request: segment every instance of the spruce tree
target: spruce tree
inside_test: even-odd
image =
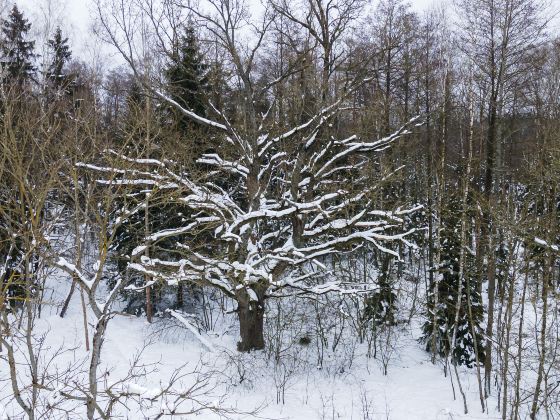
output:
[[[15,4],[8,17],[2,24],[2,43],[1,47],[2,53],[2,63],[4,74],[4,83],[14,83],[21,85],[34,77],[36,69],[33,64],[34,55],[34,41],[28,41],[27,38],[31,25],[19,10]]]
[[[183,107],[192,111],[202,116],[206,116],[206,100],[208,92],[208,67],[204,62],[204,57],[200,50],[194,28],[190,25],[185,28],[185,34],[179,38],[175,45],[171,62],[166,71],[166,75],[168,84],[168,90],[172,99],[179,103]],[[183,116],[175,113],[175,119],[181,131],[190,131],[193,126],[190,120]]]
[[[142,208],[120,225],[112,241],[111,250],[116,258],[118,271],[125,277],[129,261],[123,256],[130,255],[135,247],[142,244],[146,233],[145,218],[149,220],[148,229],[152,231],[182,227],[189,223],[188,208],[170,200],[162,190],[161,196],[156,194],[150,197],[148,209]],[[141,155],[145,152],[147,132],[146,127],[146,97],[140,83],[131,79],[126,100],[126,107],[120,131],[116,136],[120,147],[133,155]],[[152,286],[152,295],[151,300],[156,317],[168,308],[183,309],[188,298],[184,295],[182,285],[172,286],[158,282]],[[144,276],[135,275],[130,279],[140,290],[124,290],[121,295],[124,305],[124,311],[139,316],[147,313],[143,287],[145,283]],[[134,197],[129,197],[118,200],[113,218],[120,217],[119,209],[124,206],[132,200],[145,201],[145,197],[141,194]],[[172,240],[164,240],[157,244],[171,259],[176,247],[176,242]],[[161,157],[160,145],[165,141],[161,129],[157,129],[160,134],[151,140],[159,146],[150,151],[150,156],[157,158]],[[155,126],[161,127],[161,115],[156,113],[152,122]]]
[[[392,256],[382,256],[382,262],[380,268],[380,274],[377,285],[378,289],[365,298],[364,303],[365,304],[363,318],[371,323],[374,330],[383,325],[394,325],[395,319],[397,296],[393,288],[394,284],[391,273],[391,264],[393,260]]]
[[[460,276],[461,232],[461,204],[457,197],[451,197],[442,216],[440,235],[441,240],[440,263],[436,279],[428,295],[428,307],[427,320],[423,326],[423,335],[421,340],[425,342],[427,351],[435,352],[442,357],[451,356],[452,360],[458,364],[471,367],[475,364],[477,357],[479,362],[484,361],[484,350],[481,324],[483,320],[483,314],[482,301],[476,278],[474,267],[474,258],[467,248],[464,254],[465,258],[462,277]],[[455,322],[458,301],[460,301],[458,323]],[[460,280],[462,284],[460,288],[462,292],[459,300],[457,293]],[[452,347],[452,339],[455,333],[455,345]],[[435,300],[436,291],[438,296],[437,306]]]
[[[28,242],[19,235],[8,235],[7,232],[27,231],[32,212],[27,202],[20,199],[18,195],[17,181],[12,177],[5,174],[2,179],[3,189],[0,200],[5,208],[3,213],[7,213],[11,216],[0,220],[0,265],[5,270],[2,277],[6,280],[7,286],[3,291],[11,310],[21,307],[28,291],[33,294],[38,291],[39,285],[33,283],[33,290],[26,290],[25,271],[21,268],[26,258],[30,261],[29,270],[34,270],[37,255],[25,247]],[[0,64],[2,71],[1,81],[7,88],[16,87],[14,93],[18,96],[25,91],[22,87],[32,79],[35,73],[35,69],[33,65],[34,53],[34,42],[27,39],[31,25],[15,5],[7,18],[1,23],[0,53],[1,51]],[[9,102],[13,115],[19,115],[20,107],[29,107],[27,101],[18,102],[2,100],[0,107],[3,114]],[[13,118],[7,121],[2,120],[2,124],[17,124],[17,118]]]
[[[49,39],[47,43],[48,45],[49,51],[52,55],[52,59],[47,70],[47,74],[46,75],[48,83],[56,90],[65,89],[69,82],[68,78],[64,71],[65,67],[71,59],[72,54],[68,42],[68,38],[63,37],[61,28],[57,27],[52,39]]]
[[[194,28],[190,25],[185,28],[184,35],[180,37],[175,44],[171,61],[165,72],[169,96],[184,107],[202,116],[207,115],[206,102],[209,91],[208,68],[199,47]],[[176,203],[158,203],[158,197],[151,197],[150,206],[147,210],[150,229],[158,230],[178,228],[189,223],[189,210]],[[209,148],[206,137],[201,135],[205,131],[174,110],[170,110],[170,114],[161,117],[169,117],[174,123],[167,135],[179,137],[185,147],[194,152],[188,159],[193,159]],[[143,125],[138,123],[143,117],[145,99],[138,83],[133,82],[127,99],[127,107],[122,137],[133,141],[128,147],[140,144],[145,136]],[[146,215],[142,209],[118,229],[117,236],[113,243],[113,250],[117,255],[126,255],[143,241],[144,233],[144,219]],[[186,300],[194,294],[186,297],[181,283],[176,288],[158,285],[154,286],[155,293],[152,299],[156,314],[169,307],[183,309]],[[139,292],[125,292],[123,298],[126,303],[125,310],[139,315],[145,312],[145,301]],[[172,255],[176,244],[172,241],[162,241],[159,245]],[[120,259],[119,267],[124,273],[128,261]],[[164,136],[155,140],[156,144],[167,141]],[[135,283],[142,287],[143,279],[138,276]],[[198,144],[204,139],[205,144]]]

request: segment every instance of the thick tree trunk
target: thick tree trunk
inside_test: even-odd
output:
[[[238,351],[247,352],[253,350],[259,350],[264,348],[264,337],[263,333],[264,323],[264,302],[260,301],[261,302],[240,302],[238,304],[238,312],[240,327],[240,332],[241,340],[237,345]]]
[[[180,282],[179,281],[177,288],[176,296],[177,304],[177,308],[182,309],[183,309],[184,305],[184,291],[183,284]]]

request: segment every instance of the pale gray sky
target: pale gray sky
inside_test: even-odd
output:
[[[94,50],[100,48],[99,42],[95,38],[92,33],[93,13],[92,15],[94,0],[0,0],[10,5],[16,2],[33,23],[34,38],[38,40],[37,44],[38,48],[47,34],[52,34],[56,26],[60,25],[64,32],[69,38],[75,55],[86,57]]]
[[[42,22],[42,28],[35,27],[36,32],[45,32],[45,26],[51,26],[53,29],[58,23],[67,32],[71,40],[74,50],[81,55],[91,49],[99,48],[99,42],[96,40],[91,32],[91,27],[95,19],[94,6],[96,0],[0,0],[0,4],[3,3],[9,6],[15,2],[25,11],[26,15],[31,18],[33,22]],[[425,9],[435,2],[433,0],[412,0],[410,3],[414,9],[420,11]],[[50,9],[53,18],[49,25],[45,25],[45,16]],[[41,36],[41,34],[37,33],[35,34]]]
[[[68,35],[71,41],[72,47],[76,55],[88,60],[97,59],[104,59],[99,55],[105,55],[109,50],[92,34],[92,26],[95,19],[94,5],[96,0],[0,0],[0,7],[10,7],[15,2],[21,7],[34,23],[35,38],[39,41],[38,46],[42,44],[41,40],[45,37],[47,33],[52,33],[55,27],[59,24]],[[421,12],[435,5],[443,4],[451,8],[452,0],[408,0],[414,10]],[[556,18],[553,31],[559,34],[560,18]],[[372,0],[374,8],[378,0]],[[45,16],[51,16],[50,22]]]

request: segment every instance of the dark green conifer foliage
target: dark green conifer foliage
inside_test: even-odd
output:
[[[143,155],[147,153],[154,158],[159,158],[160,148],[165,139],[159,135],[152,139],[155,149],[147,150],[146,139],[147,135],[146,120],[146,114],[147,98],[140,83],[135,80],[131,80],[127,95],[122,127],[122,132],[118,135],[120,146],[124,152],[133,155]],[[129,256],[135,247],[143,243],[145,236],[145,225],[146,209],[143,208],[127,219],[126,223],[120,225],[112,242],[111,249],[115,254],[118,268],[122,275],[126,275]],[[187,208],[176,203],[167,196],[165,191],[161,191],[161,196],[157,194],[150,197],[147,213],[149,222],[149,231],[157,231],[185,226],[190,220],[188,216],[189,212]],[[171,307],[177,309],[184,309],[185,300],[182,285],[173,286],[165,285],[158,282],[152,287],[152,302],[156,316]],[[137,275],[133,279],[135,284],[140,290],[124,290],[121,297],[125,303],[124,311],[140,316],[146,312],[146,302],[142,288],[145,282],[144,277]],[[176,242],[172,239],[159,241],[156,247],[160,253],[170,259],[174,259]],[[144,202],[146,197],[142,194],[117,201],[118,206],[126,207]],[[155,120],[151,122],[156,126],[161,126],[160,115],[156,113]],[[115,218],[119,216],[119,209],[115,208]]]
[[[37,256],[27,248],[27,242],[19,235],[11,235],[7,232],[29,232],[29,227],[32,211],[28,206],[27,202],[20,197],[16,179],[5,172],[0,187],[0,201],[3,205],[4,217],[0,217],[0,265],[5,271],[2,276],[8,286],[4,291],[6,300],[9,308],[14,309],[21,307],[28,291],[33,296],[38,290],[38,285],[33,282],[31,286],[25,282],[25,271],[24,267],[26,259],[29,263],[27,276],[31,276],[36,266]],[[15,5],[8,16],[1,24],[0,55],[0,64],[2,71],[1,82],[7,90],[14,96],[19,96],[28,91],[23,86],[32,81],[35,74],[35,69],[33,65],[34,53],[34,42],[27,39],[31,25]],[[32,108],[26,100],[20,101],[10,101],[11,111],[11,118],[1,118],[1,124],[9,126],[17,124],[25,111]],[[0,113],[4,114],[6,104],[3,99],[0,105]],[[28,150],[22,140],[22,150]],[[33,155],[29,154],[28,158],[33,160]],[[15,132],[18,137],[20,132]]]
[[[206,115],[207,108],[206,106],[208,90],[208,67],[204,62],[204,57],[200,50],[194,28],[190,24],[185,30],[185,34],[181,36],[174,47],[172,61],[166,71],[166,75],[168,83],[168,90],[171,97],[182,106],[202,116]],[[176,121],[181,131],[190,131],[193,126],[190,120],[174,111]]]
[[[183,107],[203,116],[207,115],[207,100],[210,93],[209,78],[209,71],[199,47],[194,28],[189,25],[175,45],[171,62],[165,73],[167,81],[167,90],[171,98]],[[193,152],[188,158],[191,171],[197,156],[211,149],[210,141],[206,135],[206,131],[175,110],[166,108],[164,112],[158,113],[156,125],[162,126],[162,120],[169,118],[175,123],[170,129],[160,131],[163,135],[153,142],[158,145],[155,151],[150,152],[150,157],[157,157],[159,148],[165,147],[164,143],[174,136],[180,139],[180,147]],[[140,84],[133,82],[128,93],[122,139],[127,145],[127,149],[136,148],[141,150],[146,134],[142,122],[146,101]],[[149,229],[153,231],[180,228],[190,222],[190,209],[173,202],[166,202],[152,195],[148,211]],[[140,210],[118,229],[112,248],[120,258],[119,269],[124,273],[128,261],[125,257],[144,240],[144,210]],[[184,290],[182,283],[175,286],[156,286],[153,302],[156,313],[170,307],[185,309],[189,301],[196,297],[193,289]],[[145,309],[145,301],[142,294],[137,292],[127,292],[123,297],[126,302],[125,310],[132,313],[141,314]],[[157,242],[158,252],[166,254],[168,258],[173,259],[175,254],[180,255],[175,248],[176,244],[173,240]],[[144,281],[142,277],[138,277],[136,284],[141,287]]]
[[[393,260],[392,256],[385,254],[382,258],[382,263],[380,268],[381,272],[378,282],[378,289],[369,296],[365,298],[364,319],[371,322],[374,329],[382,325],[395,325],[395,318],[397,298],[396,294],[393,288],[394,284],[391,274],[391,264]]]
[[[65,89],[68,85],[70,81],[68,75],[64,73],[65,67],[73,56],[68,43],[68,38],[63,37],[61,28],[57,27],[52,39],[49,39],[47,43],[52,57],[51,63],[49,65],[46,76],[49,84],[57,90]]]
[[[2,55],[1,59],[4,72],[4,83],[15,83],[19,85],[29,81],[34,77],[36,69],[33,64],[34,55],[34,41],[27,40],[27,38],[31,25],[19,10],[16,5],[14,5],[7,19],[2,22],[2,38],[1,47]]]
[[[469,249],[470,241],[466,243],[464,271],[462,280],[462,295],[460,301],[459,319],[457,325],[455,345],[452,349],[452,339],[454,334],[457,305],[457,293],[460,269],[461,235],[461,204],[457,197],[452,197],[448,202],[448,206],[443,213],[441,223],[441,257],[439,269],[435,276],[437,280],[428,294],[428,312],[426,316],[427,320],[423,326],[423,333],[422,340],[426,345],[426,350],[432,352],[435,340],[435,352],[442,357],[450,356],[457,364],[473,367],[476,361],[474,334],[476,339],[479,363],[484,361],[484,354],[482,332],[483,310],[481,296],[476,280],[474,266],[474,257]],[[436,307],[434,298],[436,286],[438,294],[438,302]],[[435,332],[436,336],[434,341],[434,320],[437,325]],[[469,304],[471,308],[472,320],[469,311]]]

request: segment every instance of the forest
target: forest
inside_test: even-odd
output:
[[[69,30],[42,10],[43,23],[18,4],[3,2],[0,19],[0,419],[480,419],[560,419],[560,36],[557,4],[544,0],[448,0],[421,10],[402,0],[88,0],[94,24],[86,35],[113,55],[103,61],[76,51]]]

